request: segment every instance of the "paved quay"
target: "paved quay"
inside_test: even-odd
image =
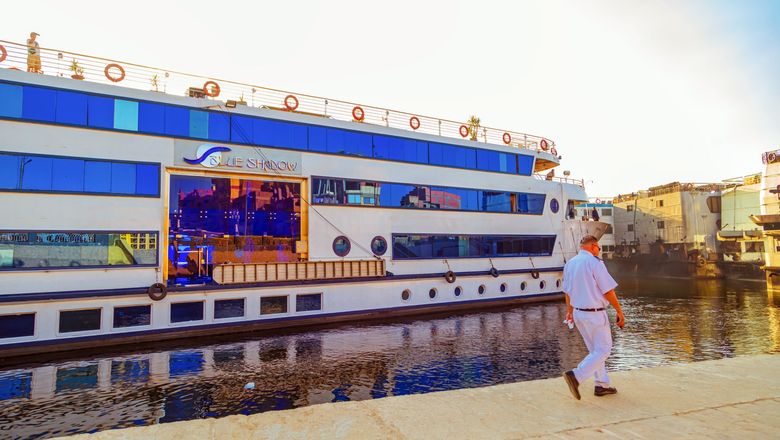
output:
[[[478,388],[320,405],[251,415],[188,421],[100,432],[96,434],[67,437],[71,440],[120,439],[433,439],[478,439],[552,438],[575,439],[606,438],[779,438],[780,427],[780,354],[749,356],[612,373],[613,382],[620,392],[615,396],[594,397],[592,381],[582,385],[583,399],[579,402],[572,398],[563,380],[558,378]]]

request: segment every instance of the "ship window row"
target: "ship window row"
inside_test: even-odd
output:
[[[104,267],[137,267],[158,266],[158,232],[88,232],[0,231],[0,270],[29,270],[70,269]]]
[[[121,195],[147,197],[160,197],[160,164],[75,158],[71,157],[0,152],[0,191],[14,191],[56,193]]]
[[[397,137],[357,132],[341,129],[278,121],[263,118],[188,108],[174,105],[124,99],[49,88],[0,83],[0,117],[148,134],[188,138],[336,154],[513,174],[532,175],[534,156],[495,151]]]
[[[449,187],[343,179],[314,177],[312,181],[312,200],[317,204],[384,207],[389,208],[432,209],[464,211],[533,214],[543,214],[546,195],[535,193],[522,193]]]
[[[58,333],[70,333],[101,330],[103,311],[100,307],[74,310],[61,310],[59,314]],[[35,327],[36,313],[0,314],[0,339],[35,336]],[[113,328],[119,329],[151,325],[152,313],[152,305],[115,306],[112,311]],[[170,322],[174,323],[204,321],[205,301],[185,301],[170,304]],[[245,309],[246,298],[214,300],[214,319],[242,318],[246,316]],[[288,295],[260,297],[260,315],[284,314],[288,312]],[[296,312],[322,311],[322,293],[295,295],[294,307]]]
[[[516,257],[551,256],[556,239],[556,235],[473,235],[427,234],[392,234],[393,259],[401,260],[406,259],[481,258]]]

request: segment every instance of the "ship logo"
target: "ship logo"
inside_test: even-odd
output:
[[[194,159],[182,158],[187,163],[193,165],[201,164],[205,167],[212,168],[217,167],[222,161],[222,152],[231,152],[230,148],[223,146],[216,146],[208,144],[201,144],[196,151],[196,158]]]

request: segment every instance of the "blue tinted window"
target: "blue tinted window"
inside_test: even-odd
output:
[[[31,190],[52,190],[52,158],[33,156],[21,156],[20,171],[22,185],[22,189]]]
[[[528,214],[542,214],[544,209],[546,194],[519,193],[518,195],[517,212]]]
[[[23,94],[23,109],[22,113],[24,118],[28,119],[51,122],[55,122],[56,102],[56,92],[53,90],[34,87],[25,86]]]
[[[209,138],[209,113],[204,111],[194,110],[189,110],[189,136],[194,138],[207,139]]]
[[[230,138],[232,142],[248,144],[252,143],[252,136],[253,130],[252,125],[253,119],[249,117],[232,115],[231,117]]]
[[[84,192],[84,161],[79,159],[53,158],[52,163],[52,190],[58,191],[79,192]]]
[[[371,135],[353,132],[337,129],[329,129],[327,131],[327,151],[333,153],[355,155],[367,157],[372,157],[372,139]]]
[[[57,91],[56,112],[56,121],[60,123],[79,125],[87,125],[87,95],[80,93],[61,91]]]
[[[244,310],[245,299],[232,299],[230,300],[216,300],[214,303],[214,318],[219,319],[239,317],[243,317],[245,313]]]
[[[5,84],[0,84],[0,116],[4,117],[19,118],[22,116],[23,99],[23,94],[22,87],[20,86]]]
[[[378,205],[385,207],[408,207],[410,204],[412,199],[416,199],[417,190],[414,185],[391,183],[381,183],[379,190],[379,196]]]
[[[114,128],[116,129],[132,131],[138,131],[138,102],[115,99],[114,104]]]
[[[322,294],[302,294],[296,296],[296,312],[317,311],[322,309]]]
[[[84,190],[88,192],[103,193],[111,193],[111,162],[91,161],[85,161],[84,186]]]
[[[111,163],[111,192],[118,194],[131,194],[135,193],[136,185],[136,164],[120,163]]]
[[[553,234],[548,236],[482,235],[477,236],[463,235],[393,234],[393,259],[427,259],[450,258],[471,258],[480,257],[484,258],[507,257],[548,256],[552,254],[556,238]]]
[[[164,134],[165,132],[165,106],[163,105],[143,102],[139,102],[138,130],[145,133]]]
[[[481,170],[497,172],[500,171],[500,162],[499,158],[500,156],[499,152],[489,150],[479,149],[477,152],[477,168]]]
[[[530,176],[533,171],[534,157],[529,155],[525,155],[521,154],[522,155],[517,155],[518,166],[517,173]]]
[[[387,136],[373,135],[374,153],[374,157],[378,158],[419,163],[428,163],[428,143],[426,142]]]
[[[476,169],[477,155],[476,150],[470,148],[434,143],[429,143],[430,164],[454,167],[472,169]]]
[[[481,205],[480,210],[486,212],[512,212],[511,201],[511,193],[503,192],[485,191],[481,191]]]
[[[159,171],[160,169],[158,165],[144,164],[136,164],[136,185],[135,194],[142,195],[159,195]]]
[[[203,320],[204,314],[204,302],[200,301],[195,302],[188,302],[171,304],[170,317],[171,322],[175,322],[198,321]]]
[[[114,99],[96,96],[88,96],[88,124],[91,127],[106,128],[110,129],[114,127]]]
[[[327,131],[324,127],[310,126],[308,129],[308,145],[310,151],[317,151],[324,152],[328,151],[327,146]]]
[[[0,316],[0,339],[29,336],[34,336],[35,318],[35,313],[28,313],[26,314],[20,314],[4,315]]]
[[[208,139],[215,141],[230,141],[230,119],[229,115],[220,113],[209,113],[208,130]]]
[[[21,156],[0,154],[0,188],[5,189],[18,189],[19,185],[20,159]]]
[[[144,305],[142,306],[115,307],[113,312],[113,328],[119,328],[149,325],[151,324],[151,305]]]
[[[190,126],[189,117],[189,109],[180,107],[170,106],[165,106],[165,134],[176,136],[188,137]]]
[[[304,125],[260,119],[253,120],[253,142],[260,145],[299,149],[306,150],[308,141],[307,136],[307,129]]]

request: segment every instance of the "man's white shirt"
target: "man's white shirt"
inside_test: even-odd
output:
[[[603,262],[587,251],[581,250],[576,256],[566,263],[564,268],[563,285],[563,291],[569,295],[571,306],[577,308],[600,308],[605,307],[609,304],[604,297],[606,293],[614,289],[618,285],[608,272]]]

